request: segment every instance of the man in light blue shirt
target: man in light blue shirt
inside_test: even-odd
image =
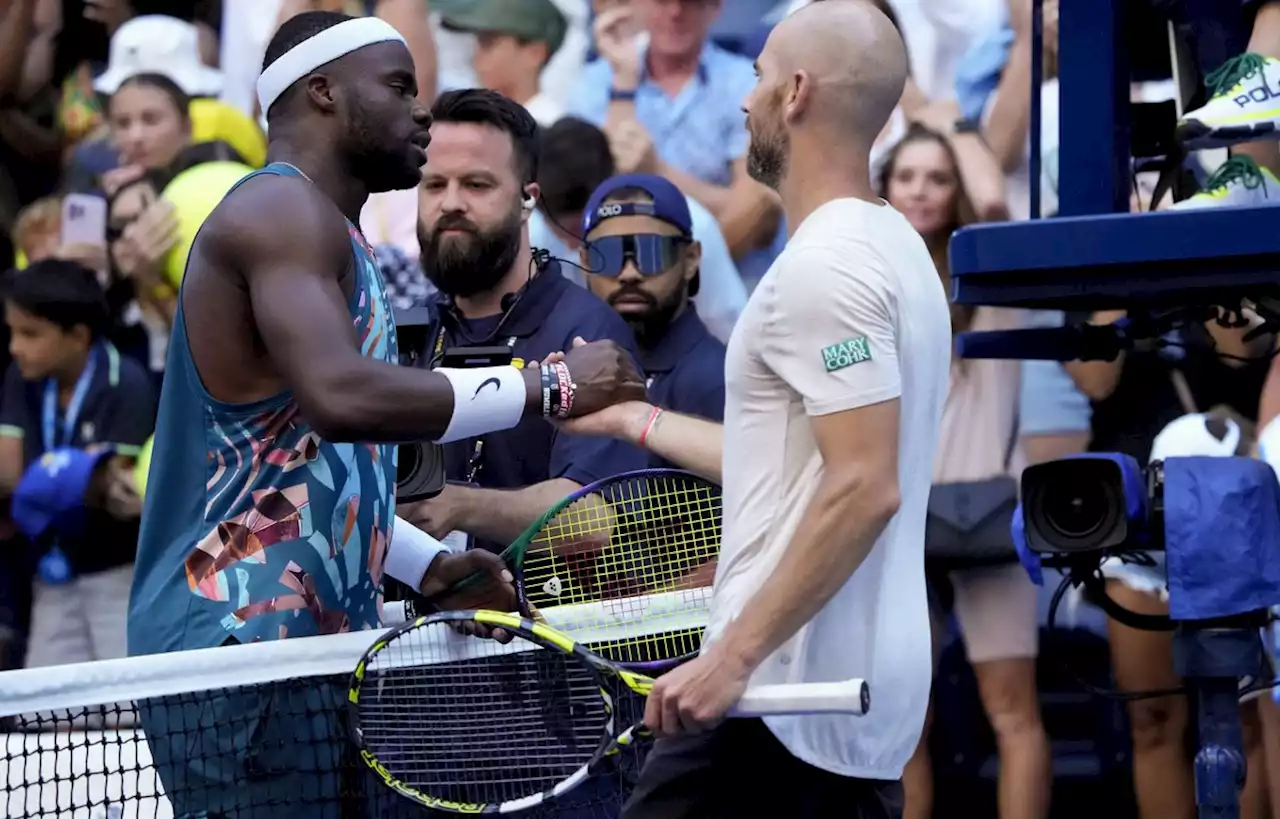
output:
[[[776,196],[750,178],[746,169],[747,133],[742,105],[756,82],[751,61],[721,49],[708,40],[708,31],[722,8],[720,0],[634,0],[630,5],[608,9],[595,19],[595,39],[600,58],[585,67],[570,100],[569,112],[605,129],[621,173],[650,173],[665,176],[714,215],[734,257],[753,269],[761,264],[750,256],[774,245],[779,234],[781,215]]]
[[[541,194],[538,208],[529,219],[530,244],[560,259],[563,274],[581,284],[585,284],[585,273],[578,267],[584,210],[592,192],[615,173],[614,162],[607,138],[599,129],[587,122],[574,118],[565,118],[543,132],[538,178]],[[716,338],[726,344],[734,325],[746,302],[746,290],[715,217],[694,199],[686,196],[691,214],[693,238],[702,245],[700,289],[694,300],[699,317]]]

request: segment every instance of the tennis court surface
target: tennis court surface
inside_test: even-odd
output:
[[[436,815],[387,790],[358,758],[347,738],[346,700],[352,670],[377,636],[373,631],[0,673],[0,723],[4,731],[0,765],[0,815],[9,819],[68,817],[76,819],[169,819],[176,816],[221,819],[404,817]],[[654,626],[627,622],[626,614],[668,606],[666,595],[654,595],[655,605],[641,607],[602,603],[544,609],[547,622],[588,645],[611,644],[654,632]],[[622,758],[613,772],[587,784],[562,801],[520,815],[540,818],[605,819],[616,816],[641,760]],[[473,639],[459,634],[447,657],[430,657],[427,662],[485,662]],[[628,691],[614,691],[620,728],[639,718],[643,702]],[[682,628],[705,624],[705,610],[688,613]]]

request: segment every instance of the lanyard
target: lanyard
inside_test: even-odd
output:
[[[471,456],[468,462],[468,467],[465,482],[468,484],[474,484],[483,465],[484,438],[476,438]]]
[[[445,343],[446,331],[442,320],[440,326],[437,332],[434,346],[433,355],[430,366],[433,368],[439,365],[443,358],[444,347]]]
[[[56,435],[56,423],[58,404],[58,388],[55,378],[46,379],[42,415],[42,433],[44,452],[51,452],[60,446],[70,446],[74,438],[76,424],[95,373],[97,361],[98,347],[94,346],[90,350],[86,363],[75,385],[63,419],[63,441],[59,441]]]

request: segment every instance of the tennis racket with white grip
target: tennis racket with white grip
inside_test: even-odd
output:
[[[625,669],[593,652],[561,632],[518,615],[483,611],[437,613],[402,625],[378,639],[361,660],[351,678],[348,702],[350,734],[362,760],[390,789],[425,807],[459,814],[514,813],[561,797],[607,766],[623,748],[652,738],[641,723],[618,732],[610,685],[618,683],[639,694],[648,695],[654,679]],[[869,688],[862,679],[831,683],[763,686],[749,690],[729,716],[832,713],[862,715],[870,709]],[[512,639],[504,643],[461,634],[457,627],[470,623],[504,631]]]

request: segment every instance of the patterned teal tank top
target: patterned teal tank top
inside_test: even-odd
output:
[[[289,392],[249,404],[227,404],[210,397],[199,378],[188,347],[183,314],[179,306],[167,360],[129,610],[129,652],[134,655],[369,629],[378,626],[384,560],[394,517],[395,446],[326,442],[306,422]],[[356,283],[348,307],[364,356],[396,363],[398,359],[394,319],[373,253],[357,228],[348,222]],[[276,163],[250,175],[238,184],[259,174],[298,175],[291,166]]]

